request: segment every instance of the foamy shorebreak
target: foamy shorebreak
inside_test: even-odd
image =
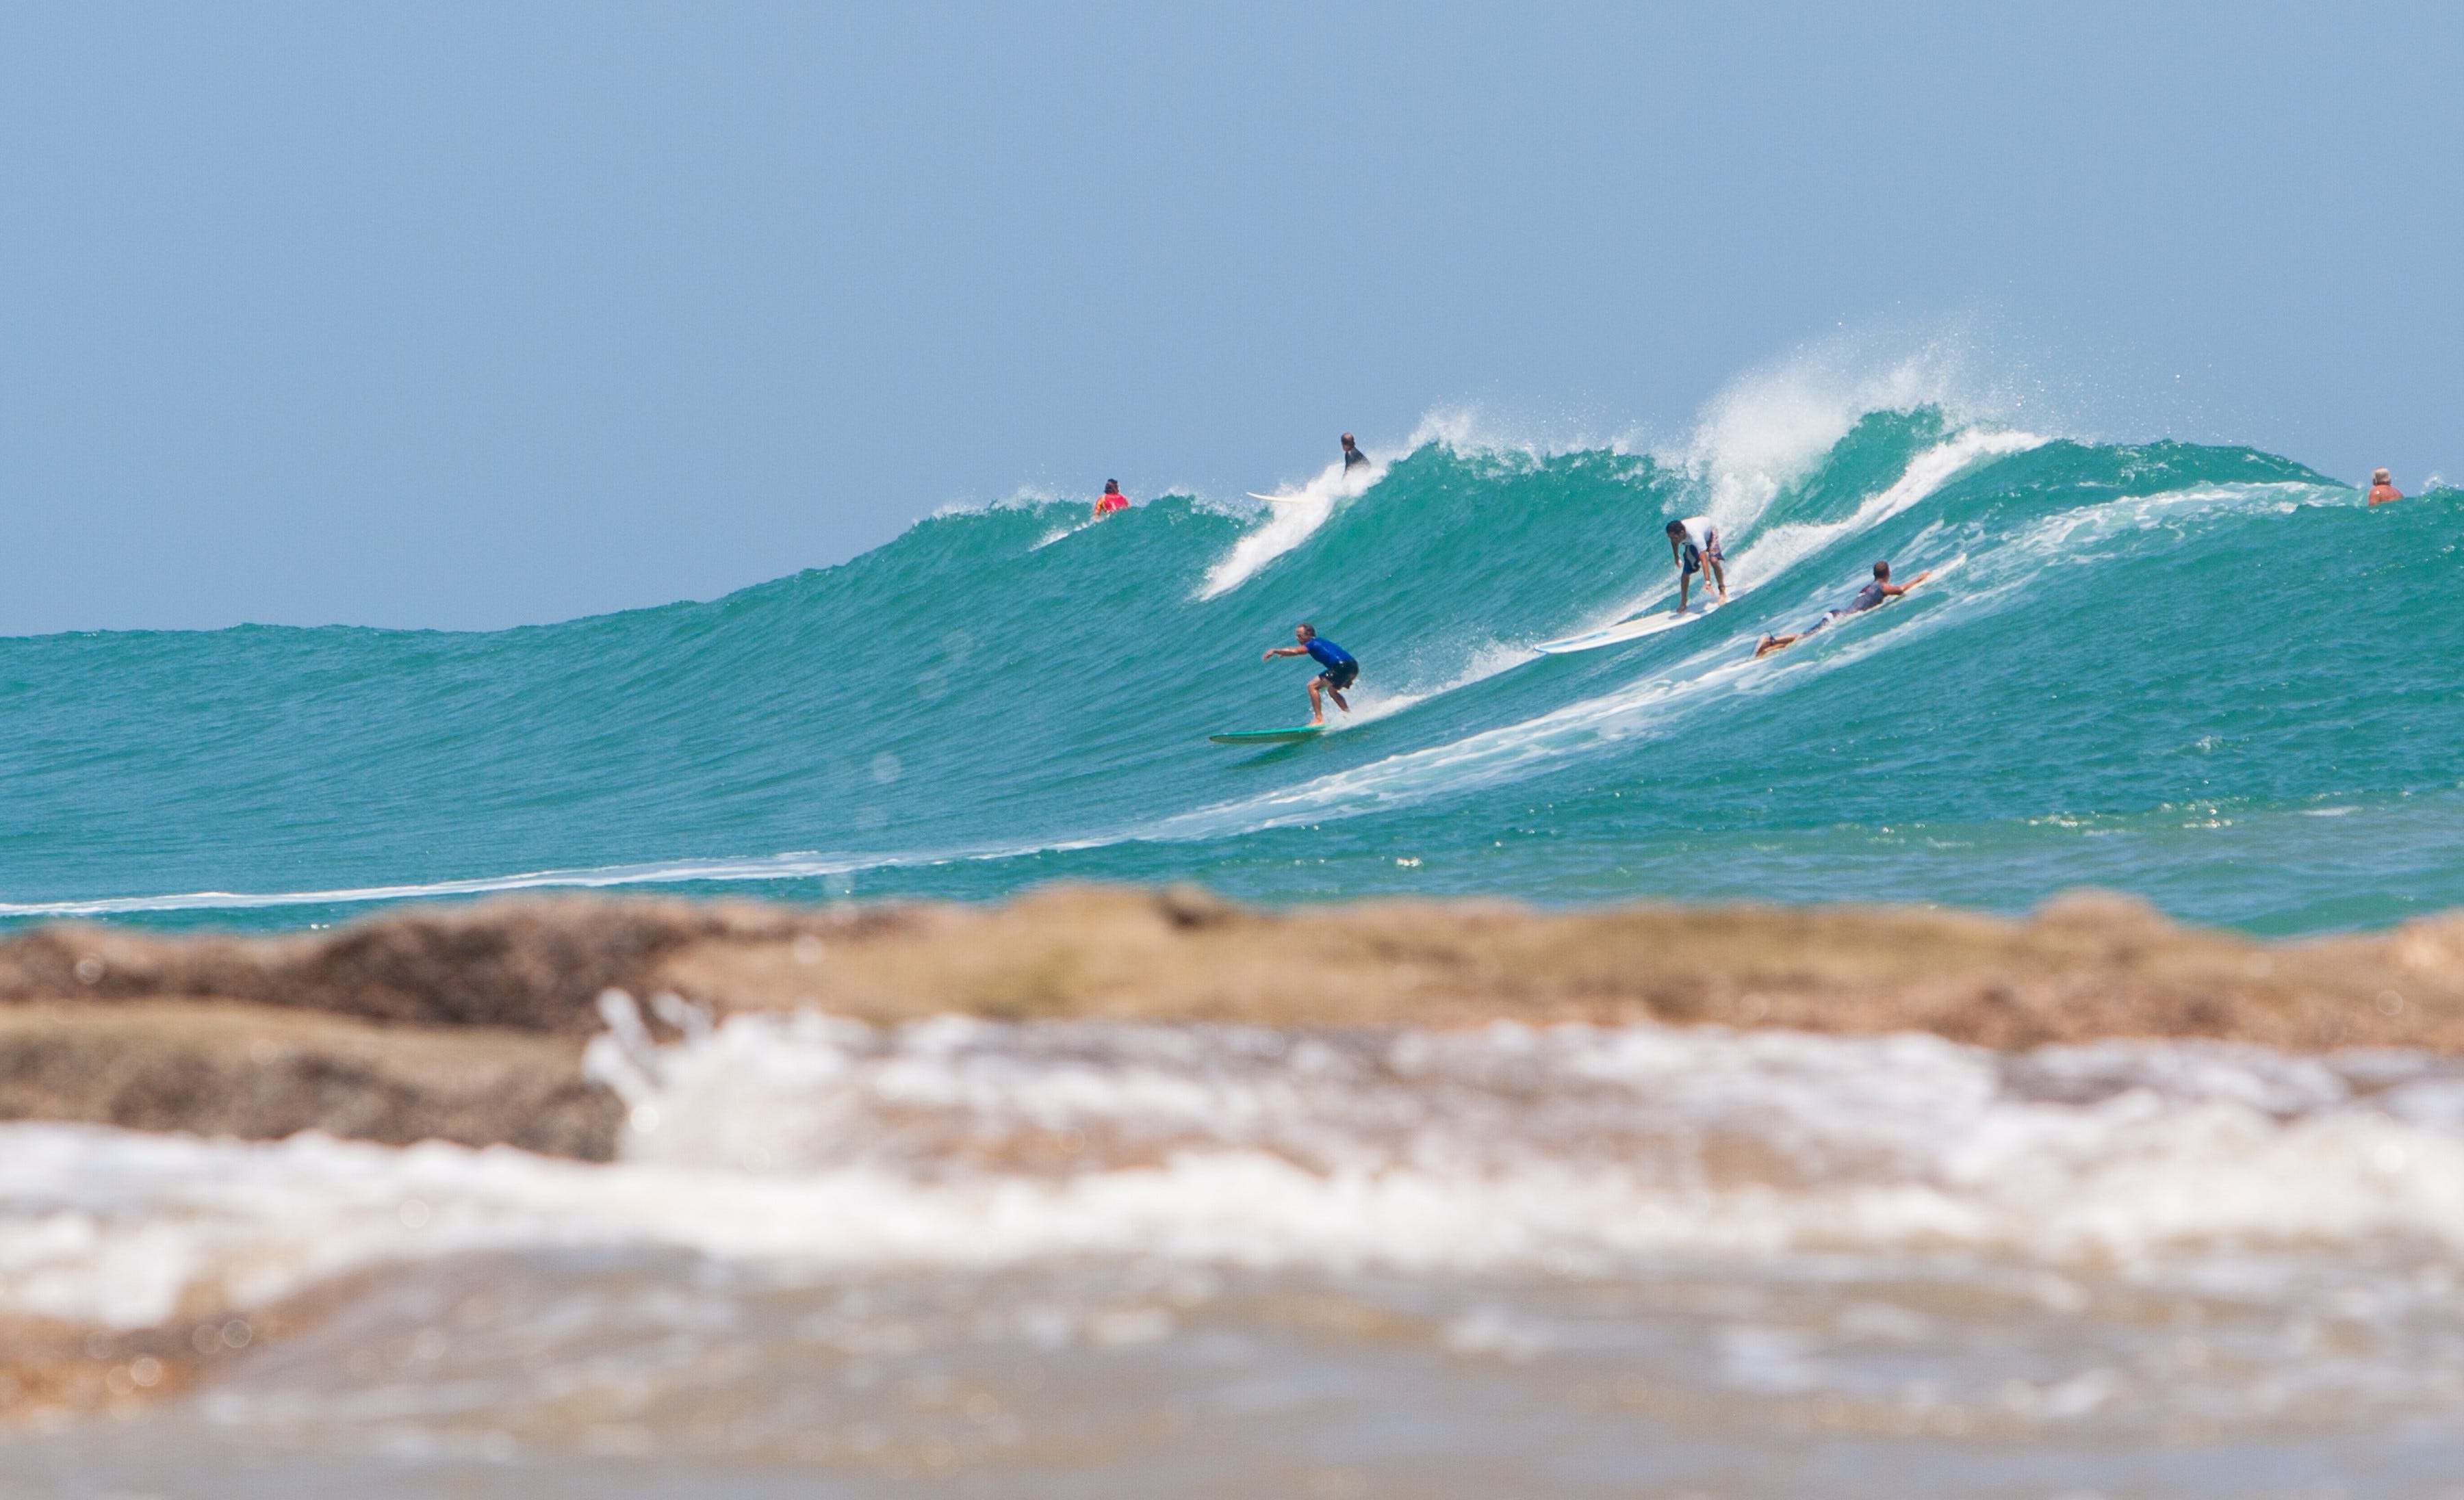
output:
[[[136,1484],[183,1452],[249,1453],[315,1483],[352,1483],[385,1453],[502,1473],[670,1451],[869,1487],[1121,1461],[1148,1475],[1185,1451],[1270,1488],[1290,1431],[1339,1419],[1285,1387],[1408,1391],[1415,1413],[1481,1409],[1485,1445],[1560,1445],[1495,1415],[1496,1401],[1540,1402],[1622,1454],[1637,1424],[1690,1434],[1741,1472],[1834,1445],[2010,1445],[2085,1473],[2153,1446],[2335,1445],[2464,1414],[2464,1048],[2455,1045],[2464,949],[2446,920],[2370,937],[2273,944],[2176,927],[2129,902],[2079,897],[2022,922],[1920,910],[1643,907],[1552,914],[1496,904],[1389,903],[1274,914],[1182,891],[1054,890],[1003,906],[802,909],[579,899],[387,915],[337,934],[240,940],[48,928],[0,945],[0,1379],[23,1472],[109,1470]],[[561,1157],[501,1143],[545,1099],[565,1113]],[[106,1452],[70,1413],[101,1406],[132,1415]],[[1427,1493],[1484,1492],[1439,1467]]]

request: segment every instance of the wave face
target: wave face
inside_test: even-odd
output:
[[[2297,463],[2250,449],[2047,440],[1920,407],[1866,411],[1835,439],[1781,460],[1520,450],[1431,440],[1352,487],[1320,479],[1293,501],[1241,511],[1173,496],[1091,526],[1083,504],[1049,502],[935,516],[873,553],[718,599],[489,634],[285,629],[55,636],[0,641],[5,914],[126,913],[294,924],[376,898],[557,884],[759,882],[766,894],[996,894],[1050,878],[1196,879],[1256,899],[1486,891],[1565,902],[1634,896],[1925,899],[2014,909],[2083,882],[2133,890],[2181,916],[2281,932],[2369,925],[2464,901],[2456,556],[2464,532],[2451,491],[2381,510]],[[1531,643],[1610,622],[1673,591],[1662,521],[1707,508],[1728,538],[1733,605],[1703,621],[1612,651],[1540,657]],[[1353,721],[1327,739],[1258,753],[1208,744],[1208,733],[1298,722],[1309,667],[1257,659],[1307,617],[1365,662]],[[1756,664],[1758,632],[1799,628],[1849,595],[1878,556],[1909,573],[1956,563],[1916,594]]]

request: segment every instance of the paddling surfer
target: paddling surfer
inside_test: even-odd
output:
[[[1108,479],[1103,494],[1094,505],[1094,517],[1099,519],[1115,511],[1126,509],[1130,503],[1127,497],[1120,490],[1118,479]]]
[[[1841,618],[1877,607],[1888,600],[1903,594],[1930,576],[1930,569],[1920,573],[1903,585],[1890,583],[1890,563],[1886,561],[1877,561],[1872,567],[1873,580],[1861,587],[1846,606],[1826,611],[1824,618],[1802,631],[1790,634],[1766,634],[1759,639],[1754,654],[1756,659],[1798,642]]]
[[[1309,656],[1325,669],[1308,682],[1308,690],[1312,708],[1311,725],[1324,724],[1322,694],[1332,698],[1337,707],[1349,714],[1349,707],[1342,691],[1352,686],[1359,672],[1357,660],[1336,644],[1317,635],[1312,625],[1304,621],[1294,627],[1295,646],[1270,649],[1262,654],[1262,661],[1279,657]]]
[[[2402,493],[2392,484],[2389,471],[2384,467],[2374,470],[2372,486],[2367,493],[2367,504],[2372,507],[2403,498]]]
[[[1683,615],[1686,609],[1691,578],[1698,572],[1705,572],[1717,589],[1719,602],[1727,603],[1722,543],[1716,527],[1707,517],[1695,517],[1668,521],[1665,530],[1672,551],[1672,560],[1681,573],[1681,600],[1676,613]]]

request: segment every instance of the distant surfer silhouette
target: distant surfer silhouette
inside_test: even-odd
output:
[[[1108,479],[1103,494],[1094,505],[1094,515],[1098,518],[1119,510],[1126,509],[1130,503],[1126,496],[1121,493],[1117,479]]]
[[[1346,432],[1341,435],[1341,443],[1344,464],[1344,472],[1347,475],[1353,467],[1370,463],[1368,456],[1358,449],[1352,433]]]
[[[1324,724],[1324,710],[1321,693],[1332,698],[1338,708],[1349,714],[1350,710],[1342,693],[1355,681],[1360,668],[1355,658],[1336,644],[1317,635],[1312,625],[1304,621],[1294,627],[1295,646],[1270,649],[1262,654],[1262,661],[1281,657],[1308,655],[1325,669],[1309,681],[1308,690],[1312,708],[1311,725]]]
[[[2372,486],[2367,493],[2367,504],[2373,506],[2403,498],[2402,493],[2391,483],[2389,471],[2385,467],[2374,470]]]
[[[1697,517],[1669,521],[1665,529],[1672,550],[1672,559],[1681,573],[1681,598],[1677,612],[1682,615],[1686,608],[1691,578],[1698,572],[1705,572],[1717,589],[1720,603],[1727,603],[1724,569],[1724,555],[1718,531],[1707,517]]]
[[[1756,659],[1796,643],[1841,618],[1877,607],[1888,600],[1903,594],[1930,576],[1930,569],[1920,573],[1903,585],[1890,583],[1890,563],[1886,561],[1877,561],[1872,567],[1873,578],[1844,607],[1826,611],[1824,618],[1802,631],[1789,634],[1765,634],[1758,642],[1754,654]]]

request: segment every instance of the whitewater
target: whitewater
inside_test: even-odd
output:
[[[751,889],[790,900],[893,893],[992,897],[1049,879],[1192,879],[1248,899],[1489,892],[1557,903],[1635,897],[1942,900],[2017,910],[2082,883],[2124,888],[2183,917],[2285,933],[2379,925],[2464,901],[2464,805],[2453,758],[2464,712],[2449,672],[2464,621],[2448,604],[2460,528],[2449,490],[2372,512],[2351,487],[2258,448],[2084,441],[1997,420],[1888,380],[1821,404],[1732,392],[1681,444],[1513,445],[1441,422],[1351,477],[1332,467],[1264,502],[1168,495],[1093,525],[1082,501],[1046,499],[936,514],[873,553],[704,602],[490,633],[250,627],[209,632],[105,632],[0,640],[1,767],[16,794],[0,806],[0,915],[315,926],[376,902],[561,886]],[[1672,601],[1664,519],[1709,513],[1728,541],[1732,604],[1700,624],[1605,651],[1543,659],[1531,644]],[[1307,669],[1257,659],[1306,618],[1365,662],[1353,715],[1322,741],[1258,752],[1208,745],[1208,733],[1297,719]],[[1761,663],[1751,643],[1839,604],[1881,557],[1903,575],[1958,561],[1940,584]]]
[[[2453,1059],[2392,1049],[2297,1056],[2241,1045],[2110,1042],[2000,1054],[1923,1035],[1848,1037],[1654,1026],[1358,1030],[933,1019],[887,1028],[809,1013],[692,1018],[667,1045],[623,1025],[591,1043],[588,1066],[630,1105],[617,1162],[591,1164],[430,1141],[406,1150],[314,1135],[262,1143],[36,1123],[0,1127],[0,1319],[59,1319],[129,1392],[164,1375],[164,1340],[215,1363],[209,1384],[110,1420],[0,1427],[0,1493],[617,1495],[749,1494],[1333,1495],[2452,1495],[2464,1433],[2464,1074]]]

